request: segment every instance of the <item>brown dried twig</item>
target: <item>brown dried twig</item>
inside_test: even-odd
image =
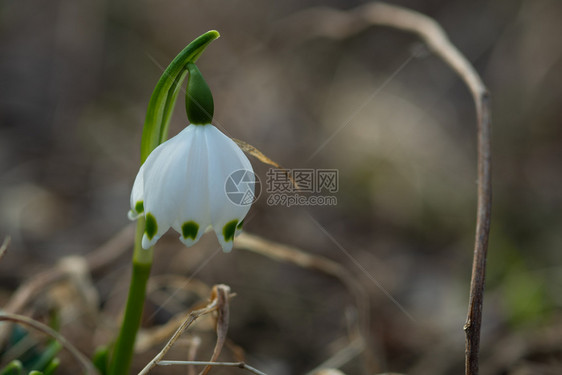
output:
[[[201,316],[209,313],[216,310],[217,304],[217,299],[214,299],[208,304],[204,307],[200,309],[190,312],[188,316],[181,325],[172,336],[162,350],[140,371],[138,375],[144,375],[148,373],[151,369],[157,365],[167,352],[171,349],[174,344],[179,338],[184,331],[196,320]]]
[[[190,365],[199,364],[203,364],[207,367],[203,370],[202,374],[206,374],[209,370],[209,365],[214,364],[219,355],[226,338],[226,332],[228,325],[228,302],[230,294],[230,287],[223,285],[216,285],[213,288],[210,302],[202,308],[190,312],[181,325],[172,336],[161,351],[139,372],[139,375],[145,375],[155,366],[161,364],[162,359],[180,337],[186,329],[190,327],[192,323],[200,317],[215,311],[219,311],[217,325],[217,342],[210,362],[196,362],[185,363]]]
[[[226,340],[229,323],[229,304],[228,302],[230,289],[225,286],[214,287],[213,290],[212,299],[217,299],[217,310],[218,314],[217,318],[216,327],[217,339],[210,362],[215,362],[218,358]],[[201,375],[207,375],[211,368],[211,365],[207,365],[201,373]]]
[[[146,375],[153,368],[158,365],[164,366],[169,365],[186,365],[190,374],[194,372],[194,366],[206,366],[200,374],[203,375],[208,373],[212,366],[235,367],[246,370],[258,375],[266,375],[266,374],[243,362],[216,362],[216,361],[225,342],[229,319],[229,299],[231,296],[229,287],[225,285],[215,285],[212,290],[211,299],[207,305],[199,309],[190,312],[181,325],[172,336],[164,347],[145,367],[138,375]],[[217,341],[210,361],[198,361],[192,360],[199,345],[198,337],[193,343],[189,355],[191,360],[185,361],[166,361],[162,359],[177,341],[184,331],[188,329],[195,320],[204,315],[211,313],[216,310],[218,314],[216,327],[217,335]]]
[[[468,87],[474,99],[477,118],[478,162],[478,197],[476,230],[468,313],[464,328],[466,335],[465,362],[465,375],[478,375],[478,361],[486,262],[490,226],[492,189],[491,184],[491,150],[490,141],[491,126],[489,93],[478,74],[470,63],[450,41],[441,26],[433,19],[418,12],[401,7],[377,2],[360,6],[349,11],[341,11],[329,8],[312,8],[282,22],[280,29],[288,31],[293,38],[306,38],[317,36],[329,37],[337,39],[344,39],[372,25],[390,27],[416,34],[425,42],[429,49],[443,60],[451,69],[455,71]]]
[[[56,331],[44,324],[28,317],[20,315],[7,313],[0,313],[0,321],[8,321],[29,326],[57,340],[64,348],[68,350],[71,354],[80,364],[83,368],[86,374],[96,375],[99,374],[97,370],[85,355],[80,352],[76,347]]]

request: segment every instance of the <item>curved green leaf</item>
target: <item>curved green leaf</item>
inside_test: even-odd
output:
[[[216,31],[211,30],[195,39],[178,54],[166,69],[161,77],[154,90],[149,103],[145,120],[141,143],[141,165],[151,152],[155,148],[167,138],[168,125],[174,108],[176,99],[180,88],[186,75],[186,66],[188,62],[195,62],[209,44],[221,35]]]

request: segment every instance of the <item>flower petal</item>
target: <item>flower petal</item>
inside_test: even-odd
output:
[[[209,213],[208,161],[208,152],[205,136],[205,127],[212,125],[190,125],[193,129],[191,133],[189,150],[187,154],[184,166],[185,185],[183,188],[183,196],[181,200],[177,202],[179,209],[177,220],[173,223],[173,228],[180,233],[180,240],[187,246],[191,246],[199,240],[205,230],[211,223]]]
[[[153,246],[156,242],[177,220],[179,211],[178,203],[183,199],[185,185],[185,161],[189,152],[191,134],[194,128],[189,126],[179,134],[160,145],[150,154],[145,162],[144,181],[144,205],[145,215],[148,225],[149,213],[153,217],[156,224],[156,231],[152,233],[145,231],[146,238],[143,237],[143,249]]]
[[[229,176],[238,171],[243,175],[247,172],[251,172],[253,178],[253,169],[248,159],[236,144],[229,138],[212,125],[206,131],[206,135],[207,147],[209,151],[208,158],[209,172],[208,176],[209,200],[209,207],[210,217],[213,228],[222,247],[224,252],[229,252],[232,248],[232,244],[236,230],[237,224],[243,220],[250,208],[251,204],[238,204],[230,199],[225,190],[225,185]],[[241,193],[247,193],[253,196],[254,192],[254,188],[253,184],[243,183],[237,186],[245,189]]]

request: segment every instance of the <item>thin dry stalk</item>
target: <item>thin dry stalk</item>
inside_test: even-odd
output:
[[[59,342],[65,349],[69,351],[74,358],[78,361],[83,368],[86,374],[99,375],[97,370],[89,360],[89,359],[82,354],[76,347],[57,332],[46,325],[42,323],[25,316],[7,313],[0,313],[0,321],[8,321],[29,326],[51,337]]]
[[[478,197],[476,230],[468,313],[464,328],[466,336],[465,361],[465,375],[477,375],[483,299],[486,261],[491,217],[491,199],[492,195],[491,178],[491,150],[490,141],[491,126],[489,93],[478,74],[467,59],[450,41],[445,32],[435,20],[418,12],[397,6],[375,2],[347,11],[340,11],[329,8],[312,8],[284,21],[281,28],[285,30],[290,30],[292,37],[307,38],[317,36],[344,39],[373,25],[391,27],[416,34],[426,43],[430,50],[442,59],[451,69],[455,71],[468,87],[474,99],[477,118],[478,160]]]
[[[227,285],[216,285],[213,289],[212,299],[206,306],[200,309],[192,311],[172,336],[164,347],[141,371],[138,375],[146,375],[151,369],[157,365],[180,337],[185,330],[190,327],[193,322],[203,315],[208,314],[218,309],[220,303],[225,302],[218,297],[220,294],[228,296],[230,289]]]
[[[218,287],[213,289],[213,298],[218,299],[217,307],[218,317],[217,315],[216,329],[217,339],[213,353],[210,362],[215,362],[218,358],[226,340],[229,323],[229,293],[230,289],[227,287]],[[201,375],[207,375],[211,368],[208,364],[200,374]]]
[[[469,375],[477,375],[479,368],[478,360],[482,314],[486,262],[491,216],[491,198],[492,194],[491,179],[491,149],[490,140],[491,126],[489,93],[478,74],[469,62],[448,39],[443,29],[432,19],[414,11],[382,4],[374,4],[365,7],[365,16],[371,23],[395,27],[418,34],[427,44],[430,49],[440,57],[460,76],[471,91],[475,103],[477,118],[478,158],[478,197],[476,230],[469,303],[467,318],[464,328],[466,334],[465,373]]]

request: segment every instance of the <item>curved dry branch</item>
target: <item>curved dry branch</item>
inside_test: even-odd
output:
[[[336,39],[343,39],[374,25],[395,28],[418,35],[427,45],[429,49],[443,60],[451,69],[455,71],[468,87],[474,99],[477,119],[478,165],[478,194],[476,230],[468,313],[464,329],[466,334],[465,375],[478,375],[478,361],[486,262],[490,226],[492,189],[491,184],[491,147],[490,142],[491,132],[490,103],[488,90],[471,64],[455,46],[451,43],[442,27],[433,19],[418,12],[401,7],[382,3],[376,2],[360,6],[349,11],[341,11],[330,8],[312,8],[302,12],[282,22],[280,29],[291,31],[285,35],[289,38],[329,37]]]
[[[448,39],[444,31],[433,19],[414,11],[379,3],[363,6],[364,13],[359,10],[370,23],[392,27],[415,33],[423,39],[430,49],[452,68],[462,79],[470,90],[475,103],[477,119],[478,165],[478,200],[476,230],[468,312],[464,329],[466,334],[465,373],[469,375],[478,375],[478,359],[482,313],[483,297],[485,282],[485,271],[491,216],[491,198],[492,194],[491,179],[491,126],[489,93],[478,74],[469,62]]]
[[[217,310],[223,310],[228,309],[223,305],[228,304],[228,300],[230,292],[230,287],[221,284],[213,287],[211,299],[207,305],[199,309],[190,312],[181,325],[171,337],[162,350],[140,371],[138,375],[143,375],[148,374],[148,372],[162,361],[162,359],[180,337],[184,331],[188,329],[195,320],[202,316]],[[214,363],[219,353],[225,338],[220,336],[227,334],[217,329],[217,344],[211,360],[209,363]],[[224,318],[228,318],[226,315]]]

